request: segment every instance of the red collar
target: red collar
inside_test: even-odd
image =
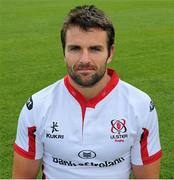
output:
[[[95,108],[96,104],[99,102],[109,94],[112,90],[118,83],[119,79],[119,77],[114,70],[110,69],[107,69],[107,72],[108,74],[111,78],[107,85],[106,85],[100,93],[91,99],[87,101],[86,100],[84,96],[70,84],[69,77],[68,75],[64,77],[64,83],[66,87],[72,96],[78,101],[81,106],[82,107],[86,107]]]

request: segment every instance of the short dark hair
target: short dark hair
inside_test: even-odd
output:
[[[65,19],[63,26],[61,30],[61,39],[63,50],[65,53],[66,37],[66,33],[69,27],[70,28],[72,26],[77,26],[82,29],[86,31],[87,31],[91,28],[98,28],[103,30],[106,31],[107,35],[107,41],[108,51],[109,53],[113,44],[114,44],[115,32],[114,28],[112,23],[102,10],[101,10],[97,8],[93,5],[85,5],[83,6],[78,6],[71,10]]]

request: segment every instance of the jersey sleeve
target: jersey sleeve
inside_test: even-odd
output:
[[[17,133],[15,142],[13,146],[15,152],[16,152],[22,156],[29,159],[41,159],[43,154],[43,145],[41,139],[42,139],[39,134],[37,126],[35,123],[35,118],[33,115],[32,100],[30,97],[30,102],[27,102],[26,106],[25,104],[20,114],[18,122]]]
[[[149,164],[155,161],[161,157],[162,156],[162,152],[160,144],[159,133],[158,119],[156,110],[154,105],[152,101],[149,100],[143,108],[142,110],[141,108],[142,116],[141,114],[138,118],[137,116],[139,123],[140,121],[140,125],[138,129],[138,135],[134,144],[131,150],[131,163],[135,165],[144,165]]]

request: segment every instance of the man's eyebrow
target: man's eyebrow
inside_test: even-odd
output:
[[[70,44],[66,46],[69,48],[67,49],[72,48],[80,48],[82,46],[75,44]],[[91,49],[92,48],[102,49],[105,48],[101,45],[90,45],[92,46],[87,47]]]
[[[79,45],[75,44],[70,44],[66,46],[71,47],[77,46],[80,47]]]
[[[80,48],[80,46],[75,44],[69,44],[71,45],[67,45],[68,49],[73,48]]]
[[[88,48],[91,48],[101,49],[105,48],[101,45],[93,45]]]

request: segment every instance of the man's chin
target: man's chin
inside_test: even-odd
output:
[[[94,70],[79,70],[73,73],[69,73],[70,76],[76,84],[82,87],[84,87],[89,88],[94,86],[95,85],[103,78],[104,74],[105,73],[101,74],[96,73],[96,71]]]

